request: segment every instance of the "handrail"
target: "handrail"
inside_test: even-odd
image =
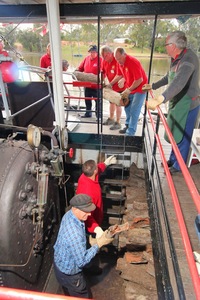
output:
[[[170,173],[164,153],[159,136],[156,129],[150,112],[148,108],[148,114],[150,118],[155,137],[158,147],[163,164],[172,198],[180,230],[187,259],[192,280],[197,300],[200,300],[200,290],[199,288],[200,284],[200,280],[195,261],[190,241],[182,212],[172,177]],[[160,107],[157,107],[158,113],[163,123],[166,132],[170,141],[173,150],[176,156],[183,174],[184,178],[198,211],[200,213],[200,202],[198,203],[200,196],[198,192],[190,174],[185,164],[178,148],[173,137],[165,118]]]
[[[189,172],[187,167],[184,161],[176,144],[173,137],[165,118],[159,106],[158,108],[158,112],[165,128],[167,134],[170,142],[179,164],[186,183],[191,194],[193,200],[197,209],[197,210],[200,215],[200,195]]]
[[[49,293],[30,291],[27,291],[18,289],[14,289],[2,287],[0,287],[0,299],[3,300],[18,300],[22,299],[22,300],[26,299],[31,300],[45,300],[49,299],[66,300],[80,300],[80,298],[68,296],[51,294]]]

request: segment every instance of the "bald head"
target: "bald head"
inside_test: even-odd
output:
[[[125,61],[126,57],[126,53],[124,49],[125,48],[117,47],[114,51],[114,56],[117,61],[120,65],[123,65]]]

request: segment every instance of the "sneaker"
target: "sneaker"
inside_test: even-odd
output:
[[[115,121],[112,119],[108,118],[104,123],[103,121],[103,125],[114,125]]]
[[[110,128],[110,130],[116,130],[121,128],[121,124],[117,122],[115,122]]]

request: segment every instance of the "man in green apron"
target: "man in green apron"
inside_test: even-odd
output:
[[[144,85],[142,89],[146,91],[151,89],[155,90],[163,86],[168,84],[168,86],[162,94],[155,98],[148,101],[148,108],[154,111],[159,104],[169,102],[169,106],[167,122],[173,135],[183,159],[186,164],[193,131],[199,111],[200,103],[199,71],[199,60],[196,54],[191,49],[187,48],[187,39],[184,32],[176,31],[169,34],[166,39],[166,49],[168,54],[171,58],[171,63],[170,70],[162,79],[155,83]],[[180,172],[180,167],[173,150],[172,149],[168,162],[167,161],[171,173]],[[167,135],[165,134],[165,139],[169,142]]]

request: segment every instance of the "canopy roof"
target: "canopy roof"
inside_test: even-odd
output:
[[[123,2],[120,0],[59,0],[60,6],[60,20],[64,23],[73,23],[96,22],[98,17],[100,17],[101,22],[124,23],[129,23],[140,22],[146,19],[154,19],[155,15],[159,18],[176,18],[184,15],[191,17],[200,15],[200,9],[199,0],[181,0],[177,1],[171,0],[163,1],[165,0],[156,1],[158,0],[136,0],[130,1],[124,0]],[[46,0],[0,0],[0,23],[13,22],[17,23],[24,18],[24,23],[44,22],[47,20],[46,5]]]

